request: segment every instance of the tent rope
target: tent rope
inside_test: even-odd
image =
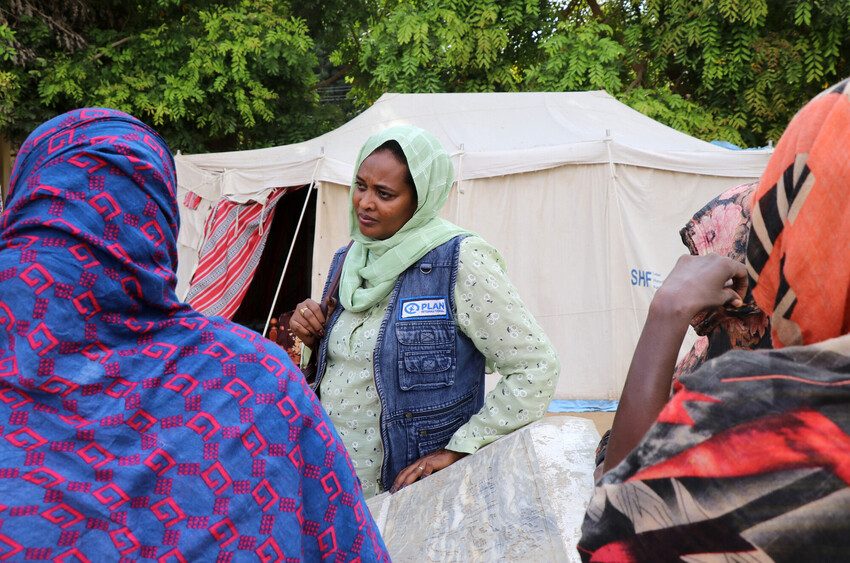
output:
[[[295,245],[312,192],[316,187],[316,179],[318,168],[324,157],[324,148],[321,153],[316,162],[310,183],[307,189],[305,199],[291,243],[270,309],[268,315],[262,334],[267,335],[268,330],[280,292],[284,278],[288,268]]]
[[[275,192],[277,190],[272,190],[263,201],[259,220],[259,235],[261,239],[264,235],[264,225],[267,213],[269,208],[268,205],[269,200]],[[283,195],[288,191],[288,188],[283,188]]]

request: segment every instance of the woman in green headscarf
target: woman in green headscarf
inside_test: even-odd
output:
[[[508,279],[499,253],[479,237],[437,216],[454,182],[454,170],[448,155],[434,135],[414,126],[395,126],[369,138],[359,153],[351,192],[351,246],[346,255],[343,248],[335,256],[327,279],[342,267],[338,293],[326,315],[313,299],[300,303],[291,321],[292,331],[305,343],[305,355],[318,353],[316,390],[348,449],[367,496],[398,489],[447,466],[504,435],[543,416],[556,384],[559,368],[558,355]],[[503,375],[495,389],[484,398],[484,365]]]

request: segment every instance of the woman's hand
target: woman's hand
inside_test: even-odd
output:
[[[290,320],[290,328],[295,336],[297,336],[306,346],[312,350],[319,339],[324,336],[324,326],[327,319],[319,304],[311,299],[308,299],[298,304]],[[327,317],[329,317],[335,308],[336,301],[331,298],[328,308]]]
[[[743,263],[728,258],[713,254],[702,256],[692,256],[688,255],[680,257],[673,269],[656,293],[651,307],[655,312],[672,316],[690,322],[691,318],[699,312],[729,304],[734,307],[742,306],[748,283],[747,271]]]
[[[454,463],[469,454],[444,449],[440,449],[421,458],[401,471],[396,478],[389,492],[394,493],[418,480],[444,468]]]
[[[604,462],[604,471],[608,471],[619,463],[637,445],[654,422],[669,398],[676,359],[691,319],[698,312],[727,304],[742,306],[748,280],[745,266],[737,261],[716,255],[682,256],[655,295],[650,305],[648,315],[635,350],[614,420]]]

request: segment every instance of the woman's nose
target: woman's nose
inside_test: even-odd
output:
[[[374,197],[368,189],[360,198],[359,207],[365,210],[374,209]]]

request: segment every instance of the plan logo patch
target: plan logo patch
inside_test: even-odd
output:
[[[446,298],[427,297],[429,298],[412,298],[402,299],[399,308],[399,320],[423,318],[448,318],[447,302]]]

